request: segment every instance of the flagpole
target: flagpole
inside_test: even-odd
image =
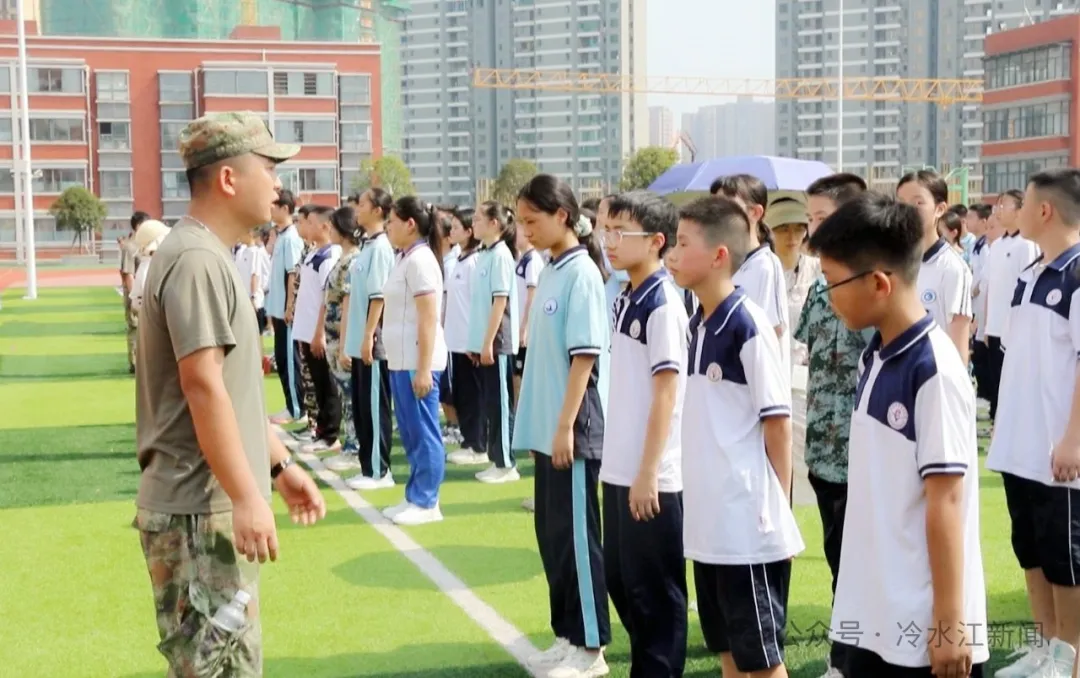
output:
[[[18,67],[20,86],[20,116],[21,166],[23,197],[22,205],[24,213],[26,260],[26,299],[32,300],[37,298],[36,248],[35,239],[33,188],[33,173],[31,163],[31,149],[29,129],[28,77],[24,4],[24,0],[16,0],[18,57]]]

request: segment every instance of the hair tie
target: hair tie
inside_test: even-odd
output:
[[[579,238],[585,238],[590,236],[593,231],[592,221],[585,215],[580,215],[574,230],[576,234]]]

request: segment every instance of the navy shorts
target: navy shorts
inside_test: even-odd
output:
[[[1049,486],[1040,482],[1005,473],[1002,477],[1011,523],[1011,539],[1014,552],[1022,569],[1040,569],[1051,584],[1066,587],[1080,586],[1080,491],[1062,486]]]
[[[447,361],[447,365],[446,369],[442,371],[439,380],[439,402],[444,405],[453,406],[454,404],[452,388],[452,355],[448,354]]]
[[[514,357],[513,364],[513,372],[514,376],[522,377],[524,370],[527,351],[527,347],[521,346]]]

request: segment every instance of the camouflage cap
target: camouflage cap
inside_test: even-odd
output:
[[[266,124],[258,114],[251,112],[250,111],[209,113],[189,123],[179,134],[179,150],[186,169],[190,170],[206,166],[225,159],[253,153],[278,162],[284,161],[299,153],[300,145],[276,143]]]

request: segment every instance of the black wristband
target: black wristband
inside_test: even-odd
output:
[[[272,479],[276,479],[283,471],[293,464],[293,460],[291,456],[283,460],[283,461],[273,465],[270,472]]]

